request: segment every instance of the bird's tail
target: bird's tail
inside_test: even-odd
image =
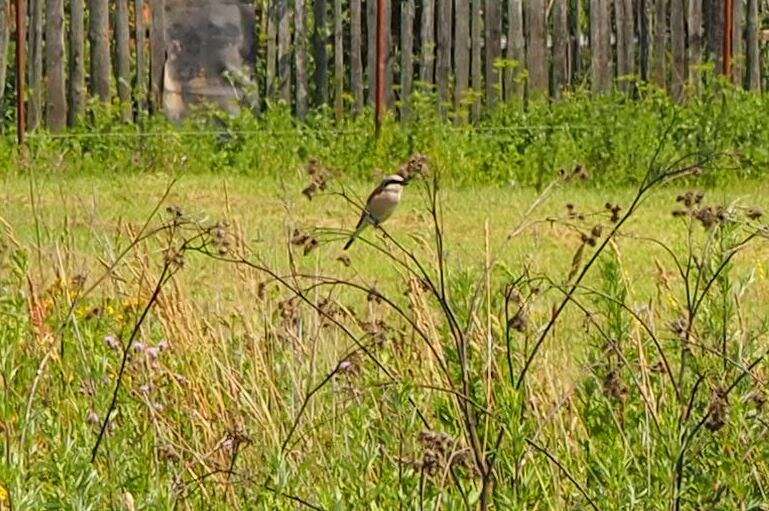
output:
[[[368,215],[364,215],[360,220],[354,232],[344,247],[343,250],[347,251],[363,231],[369,224],[370,222]]]

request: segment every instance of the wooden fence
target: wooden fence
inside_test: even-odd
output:
[[[696,92],[703,79],[703,64],[711,63],[716,71],[722,67],[725,18],[724,0],[388,0],[384,22],[388,28],[387,101],[401,106],[418,86],[438,93],[443,110],[457,109],[478,116],[482,108],[518,98],[548,95],[557,98],[567,89],[587,85],[597,94],[614,88],[630,90],[640,81],[648,81],[665,88],[677,99]],[[120,100],[125,121],[130,121],[139,110],[160,111],[165,57],[164,0],[27,0],[28,96],[29,128],[45,125],[54,132],[76,123],[89,97],[106,102]],[[247,3],[255,12],[255,67],[247,71],[254,81],[252,106],[260,110],[279,100],[289,104],[300,118],[312,108],[328,104],[338,116],[362,110],[374,96],[376,0],[258,0]],[[765,75],[768,0],[733,0],[733,64],[731,80],[748,90],[761,90]],[[0,106],[11,109],[13,69],[9,69],[15,18],[13,0],[0,0],[0,86]],[[206,0],[211,3],[245,3],[237,0]]]

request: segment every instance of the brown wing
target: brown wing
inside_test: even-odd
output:
[[[364,223],[369,215],[369,206],[373,198],[384,190],[382,183],[374,189],[368,197],[366,201],[364,209],[361,213],[361,216],[357,225],[356,224],[356,229],[360,228]]]

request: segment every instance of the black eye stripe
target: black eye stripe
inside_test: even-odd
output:
[[[402,186],[405,185],[405,182],[401,180],[396,180],[392,179],[394,180],[387,180],[382,183],[382,188],[386,187],[392,184],[397,184]]]

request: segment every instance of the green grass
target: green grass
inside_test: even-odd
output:
[[[57,175],[146,174],[161,170],[175,174],[213,174],[282,178],[314,156],[348,176],[370,180],[377,170],[394,168],[415,152],[426,153],[443,172],[446,180],[456,185],[543,186],[563,168],[570,169],[579,163],[591,171],[593,184],[601,186],[635,186],[642,177],[663,132],[668,136],[661,155],[665,161],[688,154],[711,151],[719,153],[707,178],[712,185],[765,176],[769,167],[769,121],[764,113],[769,109],[769,96],[740,91],[715,79],[703,92],[681,104],[671,100],[666,93],[647,85],[640,86],[633,99],[620,93],[594,97],[587,91],[574,91],[558,102],[534,101],[524,105],[514,102],[499,106],[476,125],[447,121],[436,114],[436,97],[419,93],[413,95],[409,122],[401,123],[389,116],[378,141],[373,136],[370,112],[337,122],[329,112],[315,112],[301,124],[284,109],[276,108],[258,117],[246,112],[235,119],[211,112],[198,116],[177,127],[159,118],[143,119],[139,125],[121,125],[119,110],[92,105],[82,124],[60,136],[38,131],[30,135],[28,157],[36,172]],[[20,167],[12,131],[0,135],[0,169],[8,173]]]
[[[341,285],[310,289],[306,296],[317,306],[328,299],[340,309],[337,326],[311,306],[290,304],[291,293],[256,270],[186,252],[184,266],[166,287],[138,336],[146,351],[134,353],[120,391],[116,416],[94,465],[89,460],[99,427],[90,415],[103,419],[122,355],[105,344],[105,335],[127,339],[162,269],[167,238],[163,233],[133,247],[98,286],[75,306],[73,320],[60,328],[83,275],[86,287],[97,282],[145,221],[170,181],[168,173],[61,175],[5,173],[0,198],[0,280],[1,452],[0,479],[16,510],[48,508],[86,509],[129,508],[127,498],[139,509],[296,509],[298,498],[325,509],[459,508],[478,505],[481,478],[466,463],[454,465],[455,473],[416,468],[432,455],[414,404],[427,416],[432,432],[448,434],[459,458],[468,458],[461,410],[429,349],[410,324],[383,303]],[[602,190],[589,184],[565,184],[531,214],[525,213],[538,195],[533,189],[507,185],[451,186],[442,191],[449,295],[470,342],[471,398],[490,414],[478,413],[483,450],[492,451],[499,427],[507,429],[496,455],[496,488],[492,501],[496,509],[585,509],[589,504],[582,490],[602,509],[668,509],[676,498],[676,462],[685,436],[713,405],[714,389],[731,384],[766,346],[767,243],[761,239],[738,254],[704,303],[691,352],[684,353],[670,326],[684,310],[684,285],[662,247],[638,238],[652,237],[682,256],[691,238],[693,250],[708,262],[721,261],[732,234],[727,227],[716,231],[717,245],[700,226],[672,217],[677,195],[697,183],[677,183],[651,194],[586,280],[601,296],[581,290],[534,362],[523,393],[508,383],[502,290],[511,279],[525,271],[529,278],[518,287],[525,296],[535,287],[524,333],[513,332],[512,356],[516,372],[558,301],[580,241],[578,230],[612,226],[603,206],[607,202],[628,206],[634,191],[625,185]],[[305,257],[294,247],[296,271],[329,275],[375,288],[398,304],[442,352],[457,386],[459,356],[437,303],[398,266],[364,243],[353,246],[350,268],[338,262],[343,238],[329,231],[353,227],[357,214],[340,197],[330,194],[305,200],[301,172],[294,167],[281,180],[250,175],[182,173],[165,203],[179,205],[188,217],[206,225],[227,218],[236,253],[246,244],[254,250],[247,257],[289,276],[288,240],[294,228],[315,232],[322,245]],[[750,508],[768,500],[769,456],[764,440],[766,412],[759,406],[765,371],[761,363],[731,394],[724,428],[703,429],[687,447],[681,491],[682,508]],[[436,275],[432,225],[420,183],[415,184],[386,228]],[[707,203],[768,207],[769,187],[761,181],[735,182],[706,190]],[[356,346],[340,325],[368,344],[393,379],[360,352],[309,401],[286,453],[280,450],[306,395]],[[604,296],[616,297],[649,321],[686,393],[681,404],[659,368],[660,357],[650,336],[632,316]],[[364,197],[372,181],[338,177],[330,190],[347,187]],[[154,362],[146,350],[164,340],[171,346]],[[625,362],[619,363],[598,328],[615,341]],[[566,219],[568,202],[588,217],[583,221]],[[717,355],[722,333],[728,340],[728,361]],[[690,393],[694,394],[690,419],[680,419]],[[506,237],[526,218],[532,223],[509,241]],[[163,211],[151,220],[154,227],[168,217]],[[365,238],[388,247],[374,231]]]

